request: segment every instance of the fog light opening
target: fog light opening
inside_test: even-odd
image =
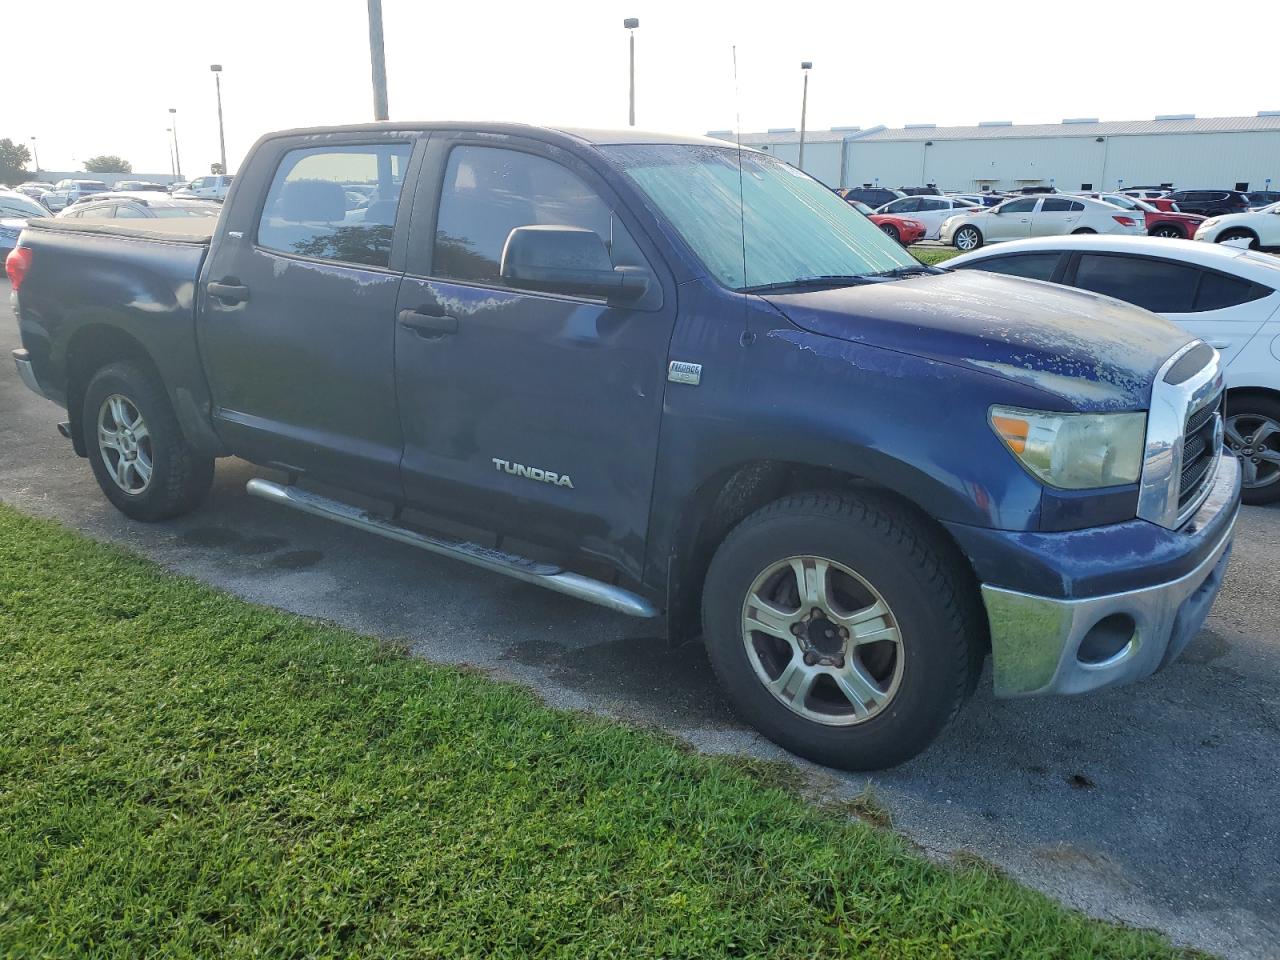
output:
[[[1116,659],[1126,652],[1136,641],[1136,625],[1132,616],[1118,613],[1109,615],[1100,620],[1086,633],[1077,650],[1077,660],[1082,664],[1088,666],[1102,666]]]

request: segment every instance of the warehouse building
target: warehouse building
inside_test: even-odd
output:
[[[1100,122],[1095,118],[1068,119],[1056,124],[1017,125],[1007,122],[984,122],[974,126],[939,127],[932,124],[911,124],[898,129],[845,127],[806,132],[803,169],[831,187],[871,185],[892,187],[934,184],[946,191],[1013,190],[1031,186],[1053,186],[1061,190],[1115,190],[1127,185],[1171,185],[1177,188],[1205,187],[1263,190],[1280,187],[1280,111],[1263,111],[1252,117],[1198,118],[1192,115],[1161,116],[1149,121]],[[793,128],[741,135],[742,145],[766,151],[798,166],[800,134]],[[731,131],[710,131],[710,136],[733,141]]]

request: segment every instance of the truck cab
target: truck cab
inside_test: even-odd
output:
[[[660,623],[674,641],[702,638],[718,677],[742,716],[787,749],[836,767],[883,768],[924,750],[972,692],[988,654],[999,695],[1077,693],[1146,677],[1173,659],[1201,625],[1225,572],[1239,499],[1239,466],[1221,447],[1222,374],[1217,352],[1158,317],[1106,298],[1015,278],[926,268],[820,183],[773,157],[702,138],[490,124],[393,124],[287,131],[260,139],[233,184],[216,227],[58,223],[28,227],[8,262],[24,343],[14,360],[28,385],[68,408],[66,431],[110,500],[132,518],[156,522],[197,507],[219,456],[235,455],[279,473],[250,481],[251,494]]]

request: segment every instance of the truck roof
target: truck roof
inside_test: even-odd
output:
[[[564,137],[595,145],[646,144],[687,144],[725,147],[726,141],[703,136],[623,129],[602,129],[543,126],[511,122],[470,121],[380,121],[368,123],[297,128],[273,132],[265,135],[264,139],[289,136],[319,135],[342,132],[381,132],[389,130],[416,132],[435,130],[463,130],[519,136]]]

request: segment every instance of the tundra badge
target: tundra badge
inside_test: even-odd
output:
[[[574,489],[573,483],[569,475],[564,475],[534,467],[528,467],[524,465],[493,457],[492,461],[498,471],[548,483],[553,485]]]

